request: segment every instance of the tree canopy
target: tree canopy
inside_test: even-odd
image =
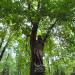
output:
[[[1,75],[5,75],[4,72],[6,70],[8,71],[9,75],[30,75],[30,68],[31,56],[33,45],[33,41],[31,42],[32,39],[38,38],[38,35],[41,35],[42,38],[44,43],[43,60],[43,61],[45,68],[45,75],[71,75],[71,73],[75,63],[75,0],[1,0],[0,3],[0,71]],[[34,36],[32,38],[32,32]]]

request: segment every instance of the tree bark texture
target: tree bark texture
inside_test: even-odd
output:
[[[31,75],[44,75],[44,69],[42,57],[43,57],[42,54],[43,53],[42,50],[43,52],[42,48],[40,49],[39,45],[38,47],[39,44],[40,43],[37,44],[35,44],[35,46],[32,51],[32,55],[31,64]],[[40,44],[40,45],[41,45],[42,44]]]

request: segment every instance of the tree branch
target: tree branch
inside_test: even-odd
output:
[[[48,30],[43,40],[43,43],[45,43],[51,31],[55,25],[58,19],[48,28]]]
[[[4,37],[2,37],[0,44],[0,49],[4,40]]]
[[[39,11],[40,9],[40,0],[38,2],[37,10]]]

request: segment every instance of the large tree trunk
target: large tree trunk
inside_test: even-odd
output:
[[[37,52],[40,51],[40,49],[36,48],[35,47],[32,51],[32,55],[31,64],[30,75],[44,75],[45,68],[44,68],[43,64],[43,60],[41,54],[40,56],[41,52]],[[41,50],[41,51],[42,51],[43,50]]]
[[[41,37],[38,38],[38,40],[36,40],[36,36],[38,27],[38,23],[34,22],[32,22],[32,26],[33,25],[31,34],[30,39],[31,55],[31,64],[30,71],[30,75],[44,75],[44,73],[45,69],[44,71],[43,61],[42,56],[43,58],[43,45],[44,47],[43,42]]]

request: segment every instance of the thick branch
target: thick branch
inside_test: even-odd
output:
[[[57,21],[57,19],[48,29],[48,30],[43,40],[43,43],[45,43],[51,31],[55,25]]]

